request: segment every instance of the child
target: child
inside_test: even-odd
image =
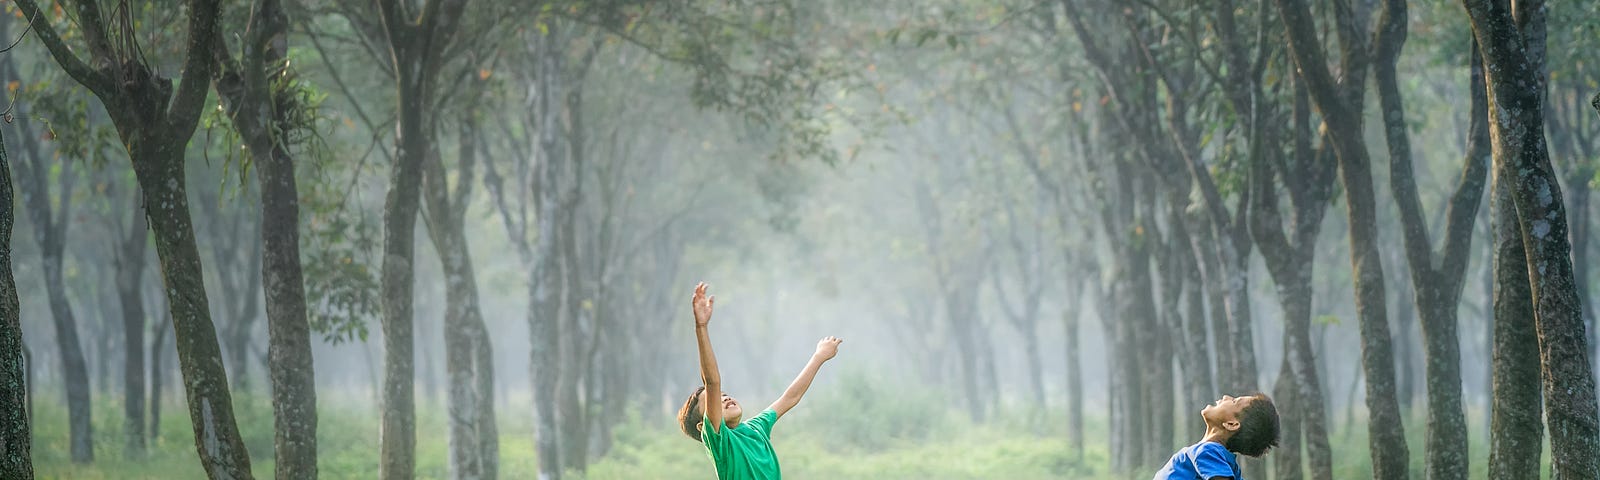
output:
[[[778,419],[797,404],[808,388],[822,364],[836,355],[840,339],[830,336],[819,341],[816,351],[804,368],[779,399],[755,417],[741,422],[743,412],[739,402],[722,391],[719,372],[708,336],[707,325],[712,313],[715,298],[705,296],[706,286],[703,282],[697,285],[692,300],[703,384],[690,395],[678,414],[679,425],[687,436],[703,443],[713,461],[719,480],[780,480],[781,476],[779,465],[770,441],[770,429]]]
[[[1279,432],[1279,418],[1274,405],[1268,395],[1258,393],[1244,397],[1233,397],[1225,395],[1215,403],[1202,409],[1201,414],[1207,426],[1205,436],[1200,442],[1178,451],[1155,476],[1153,480],[1216,480],[1220,479],[1241,480],[1241,471],[1235,459],[1235,453],[1257,458],[1277,444]]]

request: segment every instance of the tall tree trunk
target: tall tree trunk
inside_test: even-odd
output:
[[[30,450],[32,438],[30,427],[32,409],[28,399],[32,382],[28,377],[20,319],[20,303],[12,268],[11,234],[13,230],[15,197],[13,193],[10,168],[11,162],[4,145],[3,134],[0,134],[0,387],[0,442],[0,476],[9,479],[30,480],[34,477]],[[8,22],[0,22],[0,36],[4,36]]]
[[[1146,466],[1151,456],[1160,454],[1146,451],[1151,444],[1150,422],[1160,421],[1152,416],[1151,403],[1160,400],[1150,397],[1149,383],[1159,370],[1153,363],[1161,361],[1161,356],[1151,356],[1140,342],[1147,337],[1141,333],[1153,328],[1155,310],[1152,304],[1148,244],[1152,241],[1148,238],[1130,240],[1135,246],[1127,249],[1124,259],[1119,262],[1116,287],[1117,291],[1116,352],[1120,359],[1116,375],[1126,376],[1126,384],[1122,392],[1124,444],[1119,457],[1121,469],[1134,469]]]
[[[438,73],[450,59],[443,57],[445,50],[454,41],[467,1],[428,0],[419,10],[397,0],[376,0],[375,4],[379,20],[372,41],[386,43],[397,89],[398,117],[395,160],[385,201],[383,222],[384,238],[384,259],[381,272],[382,316],[385,349],[380,477],[385,480],[411,480],[415,473],[415,352],[413,306],[416,220],[420,204],[419,194],[423,165],[434,146],[429,116],[436,106]]]
[[[1180,245],[1189,263],[1184,271],[1183,294],[1187,308],[1182,327],[1186,339],[1184,343],[1188,345],[1184,350],[1185,357],[1183,362],[1186,394],[1185,407],[1208,404],[1215,396],[1210,365],[1211,350],[1208,338],[1207,320],[1203,297],[1205,286],[1199,276],[1199,270],[1191,248],[1186,245]],[[1183,421],[1188,427],[1184,434],[1186,439],[1204,438],[1205,422],[1198,418],[1190,418]]]
[[[1285,334],[1284,339],[1284,357],[1280,364],[1280,371],[1276,381],[1273,400],[1278,410],[1280,427],[1278,444],[1273,450],[1274,480],[1299,480],[1305,477],[1301,457],[1303,420],[1300,414],[1304,410],[1298,402],[1297,394],[1298,386],[1291,360],[1293,353],[1291,343],[1291,335]]]
[[[419,205],[418,192],[421,181],[421,166],[429,146],[423,134],[425,105],[422,92],[409,74],[400,74],[400,124],[396,164],[392,170],[384,210],[384,258],[381,275],[382,303],[382,328],[384,336],[384,386],[381,437],[380,477],[386,480],[409,480],[414,477],[415,426],[413,309],[414,275],[414,234]]]
[[[258,0],[255,4],[245,40],[244,55],[237,64],[224,57],[224,67],[215,85],[218,93],[228,105],[229,115],[254,157],[257,184],[260,192],[260,266],[268,328],[269,379],[273,404],[275,479],[313,479],[317,478],[317,412],[314,369],[299,240],[299,206],[294,162],[287,133],[304,125],[294,125],[292,116],[299,107],[298,98],[275,91],[268,80],[281,68],[287,48],[286,39],[287,20],[279,0]],[[224,39],[218,38],[215,45],[225,48]]]
[[[1369,441],[1375,478],[1383,480],[1408,478],[1408,453],[1395,390],[1394,356],[1386,311],[1383,268],[1377,241],[1375,197],[1368,154],[1361,135],[1360,102],[1341,93],[1329,70],[1308,9],[1303,0],[1276,0],[1287,31],[1290,51],[1313,103],[1324,119],[1337,156],[1347,209],[1356,305],[1362,342],[1362,364],[1366,375]],[[1355,38],[1358,34],[1352,27],[1342,26],[1346,47],[1344,55],[1357,60],[1342,62],[1357,67],[1345,72],[1347,82],[1364,82],[1366,51]],[[1335,7],[1343,25],[1350,23],[1344,17],[1354,16],[1347,2]]]
[[[444,338],[447,376],[449,380],[448,403],[450,434],[450,475],[457,479],[497,478],[498,445],[493,407],[492,351],[480,309],[475,273],[465,235],[463,221],[470,194],[476,159],[476,111],[469,107],[461,124],[458,174],[454,190],[450,186],[445,170],[435,150],[424,166],[428,232],[438,254],[445,279],[446,303]]]
[[[1291,142],[1293,155],[1286,159],[1274,157],[1263,148],[1253,148],[1250,181],[1250,228],[1269,272],[1277,286],[1278,299],[1283,311],[1284,335],[1284,359],[1276,390],[1281,404],[1287,402],[1279,411],[1290,410],[1281,420],[1288,428],[1281,450],[1294,452],[1275,459],[1280,476],[1299,477],[1303,471],[1298,456],[1299,434],[1303,433],[1311,477],[1320,480],[1332,478],[1332,458],[1326,423],[1327,403],[1310,336],[1314,292],[1312,282],[1315,264],[1315,246],[1333,189],[1333,162],[1327,149],[1312,151],[1309,101],[1303,82],[1295,82]],[[1288,235],[1279,213],[1278,190],[1273,181],[1279,176],[1290,198],[1293,216],[1288,223]],[[1261,131],[1256,141],[1264,145],[1274,141],[1276,129]],[[1265,119],[1256,118],[1256,125],[1265,125]]]
[[[1396,357],[1396,395],[1403,414],[1412,412],[1414,402],[1416,395],[1418,369],[1417,363],[1419,341],[1416,334],[1417,313],[1415,300],[1418,294],[1409,280],[1409,276],[1402,276],[1396,287],[1396,299],[1392,304],[1395,310],[1392,323],[1396,333],[1394,340]],[[1405,267],[1404,258],[1390,257],[1389,260],[1398,260],[1399,266]]]
[[[1488,150],[1487,108],[1482,71],[1475,44],[1471,56],[1469,137],[1459,183],[1450,200],[1443,250],[1435,253],[1415,184],[1404,108],[1397,79],[1396,65],[1406,37],[1406,9],[1405,0],[1386,0],[1376,42],[1375,74],[1390,157],[1392,190],[1400,211],[1407,261],[1425,343],[1425,373],[1427,389],[1427,431],[1425,447],[1427,478],[1464,479],[1467,475],[1467,429],[1463,408],[1457,311],[1469,260],[1467,256],[1486,177]]]
[[[569,187],[570,166],[557,135],[560,115],[563,62],[563,52],[557,41],[556,32],[536,36],[531,45],[538,61],[535,73],[537,95],[530,100],[537,136],[535,150],[538,156],[535,181],[536,239],[529,261],[533,269],[529,284],[529,325],[532,387],[536,412],[534,436],[540,480],[559,480],[563,473],[563,448],[571,443],[562,437],[557,397],[563,371],[561,305],[562,260],[558,254],[559,237],[574,233],[560,229],[560,214]]]
[[[1526,257],[1521,236],[1517,228],[1515,206],[1511,196],[1511,179],[1501,175],[1514,173],[1495,168],[1492,203],[1494,253],[1492,389],[1488,478],[1518,480],[1539,478],[1542,451],[1543,421],[1540,381],[1537,323],[1534,314]]]
[[[151,327],[156,331],[150,350],[149,374],[150,378],[149,411],[149,438],[153,440],[160,437],[160,418],[165,367],[164,356],[167,350],[166,341],[172,329],[170,315],[166,313],[168,308],[158,309],[157,320]]]
[[[187,198],[183,165],[185,148],[197,125],[210,85],[213,63],[212,40],[216,35],[220,4],[218,0],[190,0],[187,11],[188,47],[177,87],[138,58],[118,58],[111,48],[106,32],[97,28],[81,29],[94,65],[119,64],[117,77],[91,67],[61,40],[54,27],[33,0],[16,0],[56,62],[79,83],[94,93],[106,107],[131,158],[151,225],[169,302],[197,451],[203,468],[211,478],[251,479],[249,460],[232,413],[232,402],[209,309]],[[79,23],[94,28],[104,24],[98,2],[77,2]]]
[[[131,208],[126,234],[119,242],[118,253],[115,260],[117,290],[122,310],[125,352],[124,369],[124,416],[125,455],[130,458],[141,458],[145,453],[145,373],[144,368],[145,346],[144,333],[146,325],[142,288],[148,243],[148,231],[141,211]]]
[[[208,475],[213,478],[251,478],[249,458],[235,422],[226,373],[220,362],[221,355],[205,292],[202,270],[189,211],[183,168],[183,143],[134,134],[128,143],[152,228],[171,310],[179,362],[183,376],[196,447]]]
[[[1480,0],[1464,0],[1487,68],[1493,158],[1501,179],[1508,180],[1518,215],[1518,228],[1522,236],[1538,332],[1546,421],[1550,431],[1552,479],[1593,478],[1600,469],[1600,408],[1597,404],[1594,371],[1590,362],[1580,298],[1574,276],[1563,195],[1547,153],[1543,127],[1545,24],[1543,2],[1519,2],[1515,13],[1505,4],[1493,4]]]
[[[1084,449],[1083,395],[1080,336],[1080,316],[1077,309],[1069,308],[1063,312],[1063,324],[1065,335],[1067,414],[1068,438],[1074,457],[1081,459]],[[1099,282],[1098,276],[1092,276],[1087,282]],[[1069,292],[1075,290],[1068,288]]]
[[[64,250],[74,182],[77,173],[72,163],[64,163],[60,174],[59,201],[51,198],[50,166],[27,120],[19,125],[27,154],[18,167],[25,166],[22,175],[29,179],[23,183],[29,187],[22,191],[23,202],[32,223],[33,236],[41,251],[45,284],[60,356],[69,418],[71,459],[75,463],[88,463],[94,460],[91,402],[88,366],[80,343],[79,332],[72,306],[66,296],[63,267]]]
[[[257,182],[261,192],[262,278],[268,327],[269,378],[274,416],[274,442],[275,476],[278,480],[317,478],[317,435],[318,419],[316,387],[304,283],[299,246],[299,207],[293,160],[287,152],[276,146],[256,164]],[[265,0],[263,4],[274,4],[275,0]],[[265,6],[257,14],[268,11]]]

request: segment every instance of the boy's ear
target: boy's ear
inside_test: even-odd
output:
[[[1231,432],[1236,432],[1240,427],[1240,422],[1236,419],[1231,419],[1233,420],[1228,420],[1223,423],[1223,427],[1227,430]]]

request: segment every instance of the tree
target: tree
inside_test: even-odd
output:
[[[424,219],[431,239],[437,252],[445,278],[446,308],[444,326],[446,375],[449,379],[450,466],[453,478],[496,478],[498,466],[498,440],[494,411],[493,351],[488,331],[479,308],[477,281],[463,224],[472,191],[480,139],[479,117],[483,114],[477,107],[487,79],[473,67],[463,74],[467,76],[465,107],[460,115],[455,183],[452,187],[436,146],[423,165]]]
[[[1426,478],[1465,478],[1467,474],[1467,430],[1462,401],[1460,351],[1456,315],[1461,298],[1473,228],[1486,183],[1489,132],[1486,123],[1487,109],[1482,71],[1475,44],[1471,61],[1469,136],[1459,181],[1450,198],[1442,247],[1435,251],[1417,191],[1405,111],[1395,70],[1406,36],[1407,9],[1405,0],[1385,0],[1375,40],[1374,71],[1389,151],[1391,189],[1399,209],[1407,260],[1425,345],[1425,369],[1427,401]]]
[[[34,238],[41,251],[46,286],[62,365],[71,435],[70,445],[73,463],[88,463],[93,461],[93,433],[91,421],[91,393],[87,366],[79,338],[79,332],[72,305],[68,302],[64,274],[64,260],[66,237],[78,167],[71,161],[61,161],[58,174],[54,166],[47,155],[38,144],[39,133],[30,128],[32,122],[25,119],[18,125],[27,153],[17,165],[27,190],[22,191],[23,202],[33,226]],[[57,183],[59,198],[51,198],[52,176]]]
[[[1337,157],[1347,210],[1356,301],[1362,340],[1362,364],[1366,377],[1369,439],[1375,477],[1383,480],[1407,478],[1407,450],[1395,390],[1394,358],[1384,299],[1382,264],[1377,244],[1376,211],[1368,153],[1361,135],[1362,96],[1346,94],[1329,71],[1309,10],[1303,0],[1276,0],[1287,32],[1289,50],[1313,104],[1321,114]],[[1335,4],[1336,21],[1343,57],[1340,63],[1345,85],[1365,83],[1369,52],[1360,37],[1364,22],[1353,10],[1352,2],[1340,1]]]
[[[1285,351],[1275,401],[1279,403],[1281,421],[1287,426],[1277,461],[1279,478],[1298,478],[1302,466],[1297,458],[1299,441],[1295,434],[1304,435],[1312,478],[1327,479],[1332,477],[1332,460],[1327,435],[1324,390],[1313,352],[1310,333],[1314,294],[1312,281],[1315,265],[1316,245],[1325,213],[1335,192],[1333,178],[1336,164],[1326,137],[1317,150],[1312,148],[1309,98],[1303,81],[1293,84],[1292,120],[1289,134],[1290,152],[1287,156],[1277,149],[1251,159],[1250,197],[1255,204],[1250,207],[1250,227],[1269,272],[1277,286],[1278,299],[1284,311]],[[1278,178],[1290,200],[1287,223],[1280,217],[1279,194],[1273,179]],[[1271,122],[1272,116],[1264,115],[1258,121]]]
[[[1513,178],[1503,177],[1500,168],[1494,168],[1492,214],[1494,255],[1493,260],[1492,381],[1489,472],[1491,478],[1534,479],[1540,476],[1543,430],[1542,393],[1535,395],[1528,392],[1540,392],[1540,367],[1538,331],[1524,245],[1518,228],[1517,213],[1511,191]]]
[[[240,58],[234,59],[219,31],[214,43],[221,65],[215,86],[233,123],[252,156],[260,193],[260,262],[268,325],[268,357],[274,417],[275,476],[279,479],[314,479],[317,475],[317,409],[304,277],[301,265],[299,195],[291,146],[298,142],[295,133],[307,127],[306,101],[285,61],[287,20],[279,0],[260,0],[254,3]]]
[[[1508,181],[1517,213],[1517,224],[1522,238],[1537,327],[1546,419],[1550,433],[1552,478],[1592,478],[1600,468],[1600,425],[1592,363],[1589,359],[1580,298],[1574,274],[1568,232],[1568,220],[1559,183],[1549,159],[1544,131],[1544,110],[1546,83],[1544,76],[1546,11],[1542,2],[1518,3],[1514,12],[1508,1],[1463,0],[1487,69],[1490,132],[1497,179]]]
[[[15,203],[12,188],[10,169],[11,163],[4,146],[3,135],[0,135],[0,387],[0,424],[0,476],[22,480],[31,480],[33,476],[31,455],[30,408],[26,397],[29,389],[24,385],[28,382],[25,371],[19,301],[16,284],[12,274],[11,250],[11,236],[14,219],[13,207]],[[9,38],[1,33],[0,38]]]
[[[116,240],[113,258],[116,271],[115,283],[123,320],[124,340],[124,416],[125,451],[130,458],[141,457],[145,451],[145,373],[144,369],[146,317],[143,302],[144,268],[148,251],[148,227],[139,209],[128,209],[126,223],[122,225],[123,235]],[[135,189],[128,198],[119,193],[112,193],[106,196],[121,201],[137,201],[138,193]]]
[[[380,477],[386,480],[407,480],[414,477],[415,457],[414,341],[413,336],[414,238],[424,163],[436,145],[428,114],[437,105],[439,72],[451,58],[447,51],[452,47],[468,0],[428,0],[419,8],[411,2],[377,0],[375,13],[358,5],[344,14],[373,45],[382,45],[389,55],[386,64],[397,87],[398,118],[396,148],[383,214],[382,317],[385,350]]]
[[[124,31],[112,31],[96,0],[73,1],[79,35],[87,45],[88,63],[72,50],[34,0],[17,0],[41,42],[65,72],[101,100],[110,115],[134,167],[155,239],[173,322],[196,447],[203,467],[211,477],[250,478],[249,459],[232,414],[232,402],[211,318],[188,205],[183,153],[200,117],[210,85],[213,62],[211,43],[216,35],[219,0],[190,0],[186,14],[189,39],[177,88],[141,59],[130,19],[116,22]]]

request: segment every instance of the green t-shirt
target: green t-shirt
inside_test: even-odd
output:
[[[711,427],[709,418],[703,420],[702,436],[703,442],[714,463],[719,480],[781,480],[781,473],[778,461],[770,442],[770,431],[778,416],[774,410],[766,409],[753,418],[744,421],[734,428],[728,428],[724,425],[715,429]]]

